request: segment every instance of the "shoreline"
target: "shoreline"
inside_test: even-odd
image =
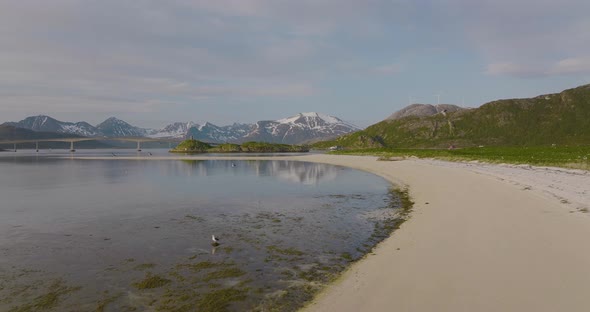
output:
[[[410,219],[360,261],[354,263],[332,284],[327,287],[310,303],[305,307],[305,311],[467,311],[588,311],[590,306],[587,296],[590,291],[590,248],[585,248],[590,237],[590,218],[582,212],[571,211],[555,200],[499,179],[495,176],[482,174],[461,167],[447,166],[420,160],[376,161],[376,157],[327,155],[305,155],[301,156],[261,157],[76,157],[73,159],[186,160],[284,160],[317,162],[344,166],[374,173],[397,185],[409,187],[410,195],[415,204]]]

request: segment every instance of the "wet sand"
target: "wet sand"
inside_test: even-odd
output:
[[[527,187],[499,178],[498,174],[486,175],[458,166],[447,166],[424,160],[378,161],[374,157],[319,155],[264,157],[255,158],[306,161],[335,164],[368,171],[379,175],[394,183],[408,186],[415,204],[411,219],[375,249],[373,253],[354,264],[331,286],[321,293],[305,310],[312,311],[590,311],[590,247],[590,215],[584,211],[568,209],[556,198],[549,198],[539,192],[534,184]],[[213,159],[210,157],[132,157],[119,159]],[[550,181],[554,185],[567,185],[567,174]],[[235,159],[254,159],[251,157],[236,157]],[[582,181],[590,184],[590,178]]]

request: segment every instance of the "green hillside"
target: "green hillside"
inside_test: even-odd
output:
[[[188,139],[178,144],[174,149],[170,150],[170,152],[189,153],[204,153],[208,151],[212,146],[209,144],[196,140],[192,139]]]
[[[323,148],[336,145],[350,148],[354,148],[445,147],[452,145],[463,147],[484,145],[499,146],[548,146],[553,144],[560,145],[590,145],[590,85],[585,85],[556,94],[543,95],[533,98],[499,100],[485,104],[478,108],[426,117],[408,117],[396,120],[386,120],[371,126],[364,130],[343,136],[335,140],[316,143],[314,147]]]

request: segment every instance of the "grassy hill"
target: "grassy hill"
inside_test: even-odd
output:
[[[480,146],[530,146],[573,145],[590,145],[590,85],[585,85],[555,94],[544,95],[532,98],[499,100],[485,104],[478,108],[425,117],[408,117],[395,120],[386,120],[371,126],[364,130],[343,136],[335,140],[316,143],[314,147],[323,148],[336,145],[351,148],[377,148],[381,147],[392,148],[408,147],[425,148],[439,148],[454,145],[459,147]]]

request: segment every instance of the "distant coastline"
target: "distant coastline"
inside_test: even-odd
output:
[[[236,144],[227,143],[214,146],[214,145],[192,139],[181,142],[177,147],[168,151],[171,153],[186,153],[193,154],[216,153],[298,153],[309,152],[309,148],[305,146],[257,142],[247,142],[240,145]]]

